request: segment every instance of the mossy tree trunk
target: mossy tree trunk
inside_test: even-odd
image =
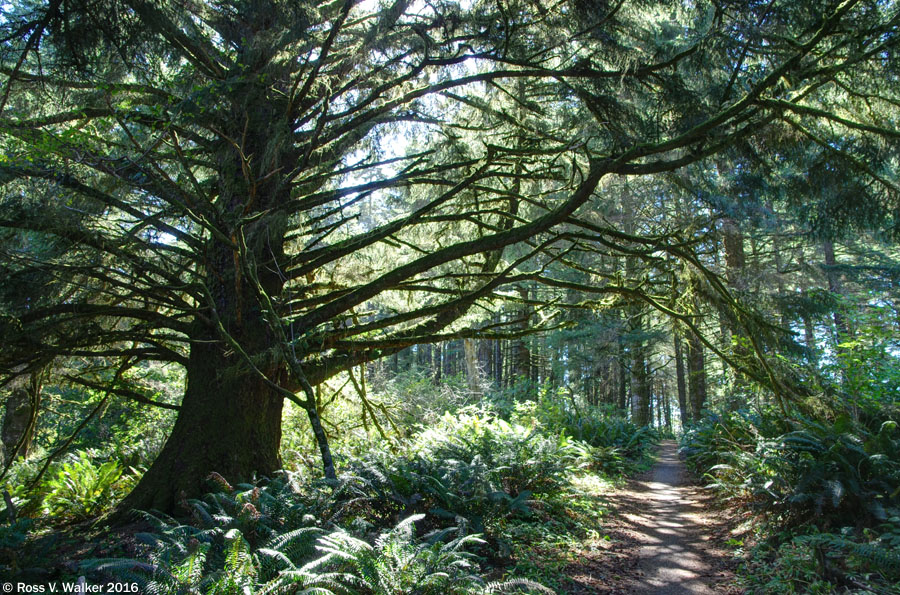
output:
[[[244,481],[256,476],[268,476],[281,468],[280,447],[283,400],[263,379],[247,370],[246,363],[213,337],[198,338],[193,342],[187,369],[187,386],[176,423],[162,451],[136,487],[122,504],[122,509],[159,510],[182,514],[188,511],[180,506],[185,497],[196,497],[209,489],[207,481],[211,473],[217,472],[230,482]]]

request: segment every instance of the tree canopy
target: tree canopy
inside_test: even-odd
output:
[[[166,447],[132,494],[128,506],[169,509],[213,470],[232,480],[277,470],[283,400],[293,400],[307,411],[329,475],[334,472],[312,387],[337,373],[412,345],[463,337],[515,337],[521,330],[514,319],[488,322],[500,302],[599,306],[598,293],[648,305],[702,334],[689,303],[660,297],[656,290],[681,266],[729,308],[738,327],[754,318],[732,298],[741,283],[710,273],[702,252],[703,229],[659,214],[668,200],[704,200],[709,210],[739,218],[738,208],[771,197],[818,225],[823,234],[856,224],[897,232],[898,7],[894,1],[783,2],[525,1],[428,2],[229,0],[191,3],[141,0],[18,1],[2,7],[0,159],[0,333],[0,382],[7,383],[68,357],[104,363],[110,371],[99,381],[112,394],[136,397],[121,381],[122,371],[148,360],[176,362],[186,369],[187,387]],[[597,274],[587,255],[603,255],[655,264],[652,273]],[[778,389],[784,384],[763,360],[743,370]],[[515,290],[530,283],[556,291],[536,301]],[[637,217],[626,225],[617,214],[625,209]],[[713,169],[722,175],[703,187]]]

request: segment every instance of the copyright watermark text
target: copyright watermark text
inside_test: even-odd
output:
[[[139,594],[139,588],[137,583],[116,582],[96,583],[90,583],[81,579],[76,581],[50,583],[46,584],[32,584],[24,582],[5,582],[0,585],[0,590],[3,594],[56,593],[70,593],[79,595],[96,594]]]

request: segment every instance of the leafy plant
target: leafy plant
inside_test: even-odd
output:
[[[266,513],[292,508],[289,503],[272,504],[287,498],[285,492],[275,489],[269,498],[258,497],[263,513],[252,512],[246,503],[236,517],[227,512],[240,501],[231,494],[218,493],[209,499],[217,504],[200,501],[193,501],[195,525],[178,523],[175,519],[162,514],[142,513],[142,517],[154,530],[136,535],[146,548],[140,559],[95,559],[82,563],[82,569],[138,584],[143,592],[164,594],[201,593],[205,594],[255,592],[259,584],[277,577],[283,561],[304,560],[314,554],[315,539],[323,532],[315,527],[287,528],[283,518],[275,518]]]
[[[117,495],[117,484],[123,473],[122,467],[115,461],[109,461],[99,464],[94,463],[87,451],[80,451],[75,459],[61,463],[56,472],[45,482],[41,490],[45,494],[43,502],[44,512],[58,517],[79,520],[89,518],[112,503]]]
[[[773,548],[764,544],[756,549],[752,560],[746,565],[742,581],[748,589],[757,592],[810,593],[831,593],[841,590],[850,590],[854,592],[889,593],[900,593],[900,548],[879,538],[868,541],[853,536],[854,528],[847,527],[837,533],[828,532],[807,534],[795,536]]]
[[[658,439],[656,430],[646,426],[641,427],[624,418],[620,412],[614,408],[584,404],[578,407],[554,395],[545,394],[537,403],[521,403],[516,410],[516,418],[522,421],[531,419],[545,428],[571,436],[574,440],[595,448],[588,456],[597,468],[612,476],[621,475],[634,470],[649,460],[651,449]]]
[[[430,522],[440,519],[456,523],[457,517],[465,518],[475,532],[487,531],[492,521],[513,514],[527,514],[529,499],[561,489],[576,466],[582,453],[573,441],[565,436],[548,436],[537,429],[509,423],[478,411],[468,411],[455,416],[446,415],[436,424],[420,433],[403,445],[403,455],[397,455],[385,449],[372,449],[352,464],[348,479],[353,481],[358,494],[364,495],[369,506],[383,518],[395,518],[417,513],[431,513]]]
[[[815,519],[822,528],[848,517],[857,518],[862,525],[869,525],[889,517],[889,511],[900,505],[900,441],[896,437],[898,424],[889,420],[882,422],[876,432],[844,415],[839,416],[832,422],[799,418],[796,430],[771,437],[772,426],[754,421],[750,416],[732,415],[708,418],[685,436],[688,461],[711,478],[714,486],[732,495],[751,498],[760,509],[780,517],[784,522],[796,524]]]
[[[459,528],[435,532],[420,541],[415,539],[415,524],[423,519],[424,515],[411,516],[377,537],[372,544],[340,528],[324,535],[317,528],[303,528],[272,536],[258,546],[254,546],[239,529],[217,526],[205,529],[179,524],[168,517],[146,514],[145,518],[158,530],[138,536],[150,546],[145,559],[109,559],[91,560],[82,565],[82,569],[137,583],[144,592],[152,594],[189,594],[274,593],[293,592],[327,594],[392,595],[398,593],[429,595],[436,594],[459,595],[492,592],[514,592],[531,591],[553,593],[538,584],[523,579],[486,583],[480,576],[476,557],[466,549],[485,542]],[[312,537],[318,537],[314,551],[308,548]]]

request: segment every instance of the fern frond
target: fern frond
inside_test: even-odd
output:
[[[493,582],[486,584],[484,593],[514,593],[523,591],[527,592],[532,591],[549,595],[555,595],[554,591],[536,582],[526,579],[509,579],[511,580]]]

